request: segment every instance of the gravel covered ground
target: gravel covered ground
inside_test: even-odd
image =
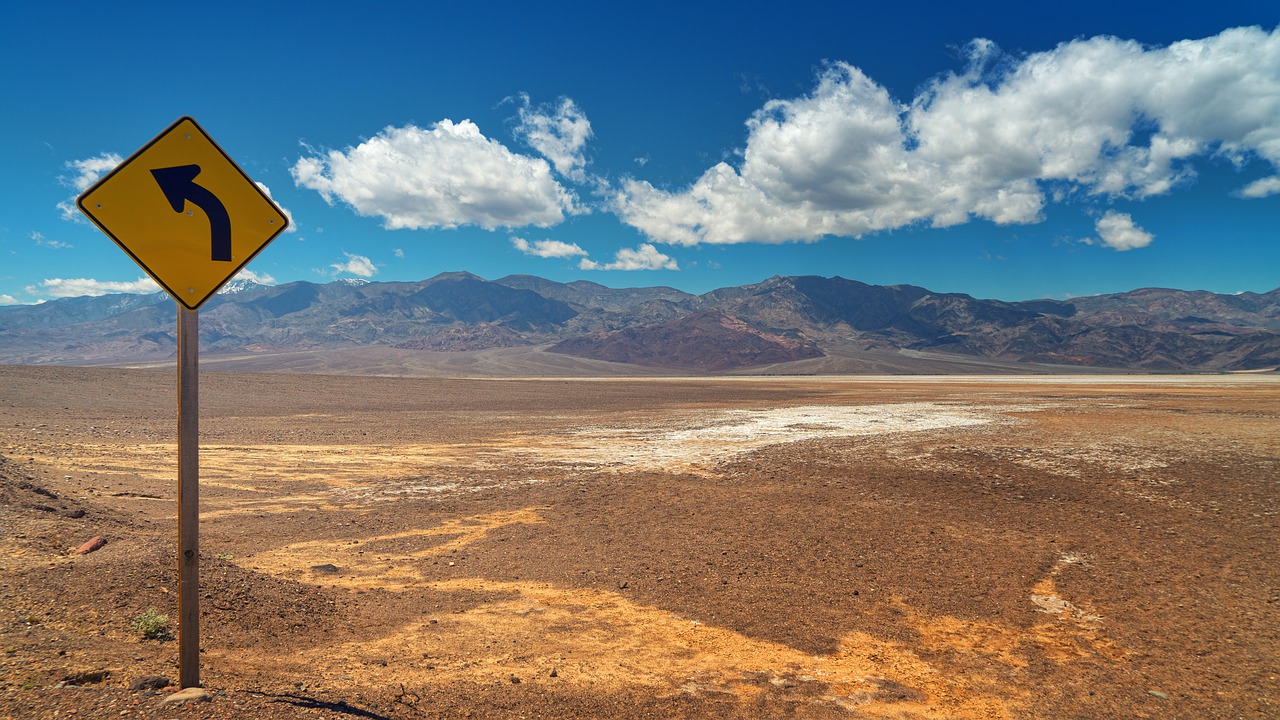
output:
[[[144,638],[134,621],[149,609],[176,620],[175,396],[172,372],[0,366],[0,718],[1101,718],[1271,718],[1280,714],[1280,490],[1280,377],[529,379],[448,380],[208,373],[201,377],[201,671],[209,702],[163,706],[177,676],[177,641]],[[107,544],[85,555],[73,552],[95,536]]]

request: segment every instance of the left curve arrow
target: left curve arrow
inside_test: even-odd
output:
[[[231,224],[228,212],[217,196],[206,188],[193,182],[201,170],[199,164],[186,165],[154,169],[150,171],[174,211],[180,213],[184,210],[185,202],[189,201],[203,210],[208,218],[210,224],[211,260],[228,262],[232,260],[231,243]]]

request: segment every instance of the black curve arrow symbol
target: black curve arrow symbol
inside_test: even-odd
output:
[[[211,260],[228,262],[232,260],[231,241],[231,224],[229,215],[225,207],[215,194],[194,182],[201,169],[198,164],[186,165],[155,169],[151,172],[174,211],[179,213],[183,212],[185,202],[189,200],[204,211],[209,220],[211,236]]]

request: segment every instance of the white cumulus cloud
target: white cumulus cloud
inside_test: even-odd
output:
[[[856,67],[838,62],[827,67],[809,96],[769,101],[747,121],[748,138],[739,163],[718,162],[687,188],[671,191],[637,179],[625,179],[611,195],[610,206],[623,220],[656,241],[676,244],[813,241],[827,235],[858,236],[915,224],[944,227],[982,219],[998,224],[1038,223],[1048,202],[1075,196],[1090,201],[1112,198],[1142,199],[1168,193],[1194,180],[1193,160],[1214,155],[1241,165],[1258,160],[1280,171],[1280,29],[1235,28],[1212,37],[1153,48],[1111,37],[1075,40],[1022,58],[1003,57],[990,41],[973,41],[967,70],[938,77],[910,102],[900,102]],[[1239,192],[1246,198],[1280,193],[1279,175],[1253,182]]]
[[[116,293],[150,293],[162,290],[150,277],[140,277],[134,281],[104,281],[86,278],[53,278],[42,280],[38,284],[25,287],[26,291],[33,295],[45,295],[57,298],[69,297],[98,296]]]
[[[602,264],[584,257],[579,263],[580,270],[621,270],[625,271],[644,270],[680,270],[677,261],[657,250],[654,245],[646,243],[640,245],[635,249],[624,248],[617,251],[614,262]]]
[[[318,191],[327,202],[342,201],[361,215],[382,217],[386,229],[453,228],[462,225],[476,225],[485,228],[532,226],[546,227],[560,223],[566,215],[582,212],[576,197],[555,180],[547,160],[514,153],[500,143],[484,136],[469,119],[455,123],[445,118],[428,130],[414,126],[389,127],[354,148],[299,159],[291,170],[296,185]]]
[[[528,96],[524,94],[521,98],[523,104],[519,111],[519,124],[516,128],[516,134],[550,161],[559,174],[577,182],[582,182],[586,180],[585,169],[586,161],[582,151],[592,134],[590,123],[571,98],[562,98],[557,105],[532,107]]]
[[[1095,228],[1101,243],[1118,251],[1125,251],[1145,247],[1153,241],[1154,236],[1136,225],[1129,214],[1113,211],[1109,211],[1096,221]]]
[[[66,200],[56,204],[61,213],[62,219],[74,222],[88,222],[79,211],[75,203],[76,197],[121,163],[124,159],[116,153],[103,153],[94,157],[65,162],[65,167],[72,173],[57,178],[62,184],[73,189],[75,194]]]
[[[0,305],[11,305],[20,304],[19,301],[12,296],[7,294],[0,294]]]
[[[563,258],[588,255],[586,251],[576,244],[552,240],[529,241],[519,237],[511,237],[511,243],[516,249],[527,255],[545,258]]]
[[[329,265],[334,271],[334,275],[344,273],[348,273],[359,277],[366,278],[372,277],[377,273],[377,269],[371,260],[367,257],[345,252],[343,253],[346,259],[346,261]]]

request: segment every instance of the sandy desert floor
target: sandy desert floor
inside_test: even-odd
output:
[[[130,621],[150,608],[176,619],[176,424],[172,372],[0,366],[0,718],[92,717],[291,718],[1274,718],[1280,713],[1280,378],[1270,376],[1029,378],[409,379],[206,372],[201,379],[201,673],[212,702],[161,707],[167,692],[129,690],[139,677],[177,678],[177,642],[140,638]],[[108,544],[85,556],[69,552],[95,535]]]

